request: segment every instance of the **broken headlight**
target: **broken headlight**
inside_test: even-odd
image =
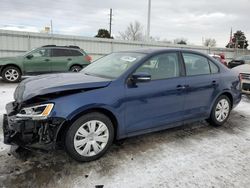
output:
[[[45,104],[29,107],[28,107],[21,109],[21,111],[15,116],[22,118],[32,118],[34,120],[41,120],[46,119],[49,115],[53,108],[54,104],[50,103],[49,104]]]

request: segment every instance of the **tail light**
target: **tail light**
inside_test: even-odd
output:
[[[92,57],[88,55],[87,55],[84,57],[86,61],[91,62],[92,61]]]

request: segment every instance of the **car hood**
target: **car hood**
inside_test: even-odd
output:
[[[242,65],[232,68],[233,71],[237,73],[243,73],[250,74],[250,65],[246,64],[245,64],[243,65]]]
[[[95,88],[99,88],[108,86],[111,81],[110,79],[107,79],[99,77],[87,75],[83,73],[62,73],[58,74],[51,74],[39,76],[34,77],[26,79],[20,83],[18,87],[16,89],[14,94],[14,98],[16,102],[21,103],[28,100],[38,96],[40,96],[61,92],[89,89]]]

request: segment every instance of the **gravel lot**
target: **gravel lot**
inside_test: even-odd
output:
[[[8,154],[10,147],[3,144],[2,128],[0,131],[0,187],[98,187],[98,185],[106,187],[249,187],[250,181],[250,100],[245,96],[239,106],[233,110],[229,120],[224,126],[217,128],[211,126],[204,122],[199,122],[168,130],[127,139],[118,144],[114,144],[106,155],[97,161],[86,163],[78,163],[71,159],[62,151],[58,151],[50,153],[33,153],[32,156],[25,161],[19,160]],[[4,107],[7,102],[11,101],[16,84],[5,84],[0,79],[0,114],[4,113]],[[2,118],[0,115],[0,127],[2,127]]]

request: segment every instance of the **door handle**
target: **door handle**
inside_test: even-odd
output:
[[[46,62],[51,61],[49,59],[45,59]]]
[[[66,60],[70,61],[73,59],[69,58]]]
[[[213,87],[214,86],[218,85],[217,84],[217,83],[214,79],[212,82]]]

